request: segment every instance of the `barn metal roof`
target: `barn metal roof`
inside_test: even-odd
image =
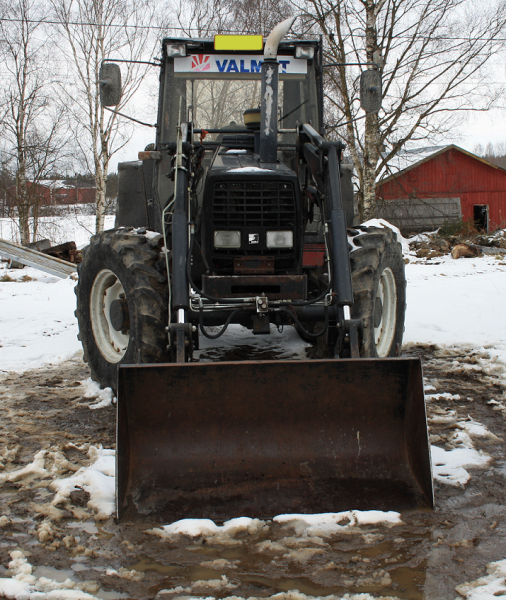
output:
[[[401,151],[389,162],[390,171],[395,170],[395,172],[376,183],[377,187],[382,185],[402,175],[428,161],[442,154],[451,149],[461,152],[491,167],[500,171],[506,172],[506,169],[496,165],[487,160],[453,144],[442,146],[433,146]]]

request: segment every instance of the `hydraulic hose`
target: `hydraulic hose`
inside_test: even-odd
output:
[[[243,309],[236,309],[230,313],[223,326],[221,330],[216,334],[211,334],[205,331],[203,321],[203,311],[201,306],[199,313],[199,327],[201,332],[206,338],[211,339],[216,339],[220,337],[224,334],[235,315]]]
[[[295,314],[295,313],[290,311],[286,309],[281,309],[277,312],[282,312],[286,314],[294,321],[297,328],[304,336],[311,340],[316,340],[325,334],[328,328],[329,324],[329,320],[328,307],[326,303],[324,311],[325,316],[324,327],[320,332],[316,333],[312,333],[306,330],[302,325]]]

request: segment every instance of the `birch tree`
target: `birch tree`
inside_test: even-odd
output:
[[[120,59],[134,61],[142,61],[151,58],[152,51],[160,41],[151,36],[150,27],[154,21],[156,13],[153,0],[51,0],[55,17],[60,23],[60,29],[65,43],[60,43],[60,49],[71,65],[69,77],[72,84],[65,87],[64,91],[72,108],[72,119],[74,123],[75,140],[85,163],[85,169],[94,174],[96,186],[96,233],[103,231],[106,205],[106,185],[111,156],[127,142],[130,129],[127,123],[114,112],[105,110],[100,104],[99,91],[99,72],[102,61],[109,59]],[[120,63],[122,68],[123,97],[117,109],[120,113],[139,87],[147,65],[132,63]]]
[[[380,176],[388,173],[390,160],[405,146],[448,141],[465,119],[466,111],[486,111],[503,95],[503,90],[488,76],[487,65],[490,59],[501,47],[505,21],[505,0],[480,3],[468,0],[308,0],[298,5],[310,30],[324,34],[326,63],[361,63],[362,66],[335,66],[326,70],[326,89],[329,133],[345,141],[359,181],[359,208],[362,219],[367,219],[375,215],[375,185]],[[374,68],[374,62],[382,69],[384,105],[379,113],[365,116],[359,108],[359,70]]]
[[[65,144],[62,134],[65,112],[63,107],[56,107],[53,74],[51,68],[50,51],[41,20],[43,6],[31,0],[17,0],[4,7],[3,18],[0,22],[0,51],[3,62],[3,70],[0,100],[2,144],[2,169],[11,173],[15,189],[4,190],[10,203],[15,205],[22,245],[31,242],[31,226],[36,236],[38,209],[42,199],[38,185],[64,158],[62,151]]]
[[[222,33],[260,34],[267,36],[276,25],[293,14],[294,8],[288,0],[179,0],[175,7],[175,15],[179,25],[187,36],[207,37]]]

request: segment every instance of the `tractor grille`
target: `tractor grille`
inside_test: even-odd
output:
[[[215,228],[244,227],[258,226],[263,227],[294,227],[296,220],[296,210],[294,189],[292,183],[288,182],[247,181],[243,182],[218,182],[214,183],[212,214],[213,225]]]

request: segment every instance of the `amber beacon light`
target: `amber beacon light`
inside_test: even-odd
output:
[[[254,51],[263,50],[263,35],[215,35],[214,40],[214,50],[237,51]]]

